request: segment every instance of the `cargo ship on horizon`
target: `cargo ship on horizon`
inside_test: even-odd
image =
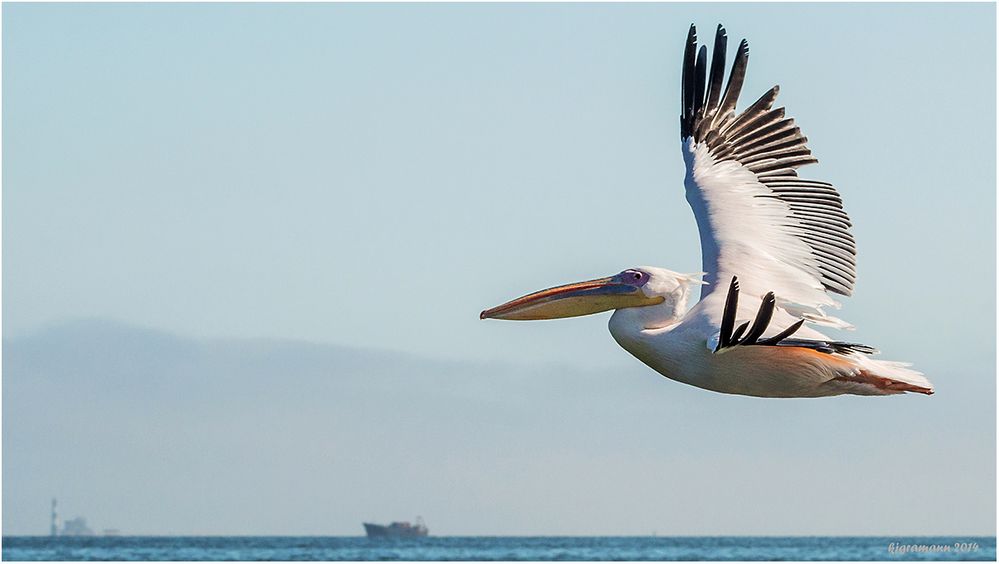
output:
[[[389,526],[369,523],[363,523],[367,537],[424,537],[428,536],[428,529],[425,525],[421,517],[417,517],[414,525],[407,522],[392,522]]]

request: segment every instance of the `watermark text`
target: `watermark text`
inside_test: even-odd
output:
[[[944,553],[953,552],[957,553],[974,552],[978,551],[980,547],[978,543],[970,542],[957,542],[950,544],[906,544],[893,542],[888,545],[887,549],[889,553],[894,554],[921,553]]]

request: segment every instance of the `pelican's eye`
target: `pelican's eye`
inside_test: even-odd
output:
[[[641,286],[648,282],[650,276],[648,273],[638,270],[629,269],[623,272],[621,275],[623,282],[630,285]]]

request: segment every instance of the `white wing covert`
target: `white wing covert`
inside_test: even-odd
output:
[[[850,296],[855,282],[855,243],[840,196],[830,183],[799,178],[795,169],[816,162],[794,120],[785,116],[784,108],[772,108],[778,92],[777,85],[738,115],[734,110],[744,81],[748,57],[748,42],[741,41],[723,93],[727,38],[724,28],[718,25],[709,74],[706,46],[697,47],[696,29],[691,25],[683,60],[681,134],[683,154],[687,168],[685,181],[686,195],[696,217],[701,241],[703,270],[707,273],[701,299],[716,298],[720,306],[731,277],[738,276],[745,297],[761,298],[768,292],[774,292],[778,307],[793,315],[826,326],[849,327],[845,322],[825,314],[823,306],[839,307],[827,292]]]

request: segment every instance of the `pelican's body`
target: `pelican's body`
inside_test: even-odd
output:
[[[696,217],[701,240],[703,273],[691,275],[654,267],[631,268],[614,276],[542,290],[482,312],[481,318],[532,320],[586,315],[614,309],[608,328],[618,344],[645,364],[670,379],[716,392],[765,397],[819,397],[845,394],[888,395],[909,392],[933,394],[932,386],[924,376],[900,363],[873,359],[871,347],[831,340],[811,326],[850,327],[846,322],[826,314],[824,307],[839,307],[828,293],[851,294],[855,280],[855,245],[839,195],[830,184],[798,178],[796,168],[816,162],[793,120],[785,118],[783,108],[773,109],[777,86],[740,114],[734,111],[748,61],[748,43],[742,41],[723,93],[726,32],[719,26],[709,75],[705,47],[696,54],[696,35],[692,25],[684,55],[681,127],[682,153],[686,165],[685,194]],[[701,287],[700,300],[688,310],[694,287]]]
[[[616,342],[624,349],[650,367],[670,379],[716,392],[765,397],[818,397],[844,394],[881,395],[898,392],[855,381],[862,371],[877,367],[880,373],[910,372],[901,367],[869,359],[858,352],[844,357],[819,352],[808,348],[775,346],[737,347],[714,352],[713,337],[719,331],[713,312],[721,309],[706,299],[687,312],[669,311],[656,306],[617,309],[610,318],[609,329]],[[775,326],[781,329],[797,321],[787,314],[775,315]],[[816,331],[803,327],[795,335],[804,334],[821,341],[829,340]],[[690,292],[690,286],[682,285],[676,290],[678,301],[682,303]],[[754,312],[743,310],[742,318],[751,319]],[[660,275],[669,275],[668,271],[657,269]],[[773,330],[763,334],[768,337],[778,331]],[[654,270],[643,266],[640,270]]]

